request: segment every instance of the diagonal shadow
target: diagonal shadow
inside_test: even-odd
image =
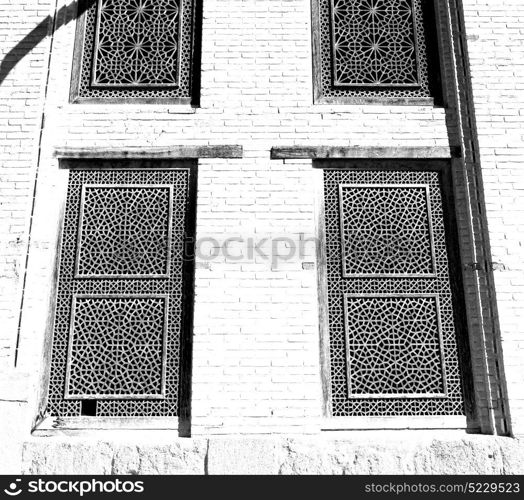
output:
[[[19,61],[20,61],[28,54],[44,39],[49,35],[51,35],[61,27],[76,19],[92,6],[96,0],[75,0],[69,4],[63,6],[56,12],[54,16],[49,15],[44,19],[9,51],[0,63],[0,86]],[[68,17],[67,12],[76,12],[73,16]],[[48,28],[52,26],[51,30]]]

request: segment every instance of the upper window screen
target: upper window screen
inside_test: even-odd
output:
[[[422,98],[432,97],[430,74],[429,40],[426,18],[430,15],[426,0],[314,0],[319,2],[320,32],[319,68],[320,74],[317,83],[320,87],[320,95],[327,100],[335,100],[347,97]]]
[[[190,100],[193,75],[192,61],[194,29],[194,0],[83,0],[80,4],[81,20],[79,26],[77,43],[81,50],[75,58],[73,100],[81,100],[102,98],[125,99],[132,98],[163,99],[167,98],[185,102]]]

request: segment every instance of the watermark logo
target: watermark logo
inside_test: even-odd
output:
[[[292,261],[298,261],[314,257],[316,247],[319,243],[317,239],[304,233],[299,233],[246,235],[237,233],[225,233],[215,236],[205,236],[197,238],[190,236],[184,236],[181,241],[174,241],[175,252],[181,250],[179,244],[183,246],[183,260],[193,261],[210,266],[213,261],[227,263],[267,263],[272,270],[277,270],[282,264]],[[163,259],[169,254],[171,244],[163,237],[156,239],[154,235],[148,235],[147,246],[126,242],[125,246],[110,247],[102,252],[102,258],[122,265],[124,268],[131,263],[144,263],[156,258]],[[94,256],[96,260],[101,256]]]
[[[318,243],[316,238],[310,237],[303,233],[291,234],[243,235],[228,235],[224,234],[219,238],[207,236],[195,239],[186,238],[185,242],[186,248],[186,257],[195,258],[198,263],[202,263],[216,261],[230,263],[241,262],[260,263],[267,262],[273,270],[277,270],[282,263],[296,260],[300,261],[315,256],[315,248]]]
[[[4,489],[4,491],[7,495],[11,496],[15,496],[19,495],[22,491],[19,484],[22,481],[19,478],[9,484],[8,488]]]

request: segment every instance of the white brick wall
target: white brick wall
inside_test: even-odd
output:
[[[45,75],[47,40],[39,42],[47,34],[47,23],[38,26],[50,13],[50,1],[24,0],[14,3],[7,0],[0,0],[0,62],[0,130],[0,325],[0,366],[12,365],[16,340],[15,333],[18,323],[20,303],[20,281],[25,265],[28,217],[33,189],[42,106],[42,87]]]
[[[118,105],[68,104],[68,98],[75,25],[70,22],[55,33],[32,237],[20,350],[20,370],[33,373],[33,389],[39,382],[33,366],[39,366],[49,305],[60,209],[66,183],[66,172],[59,171],[52,153],[54,146],[123,148],[196,144],[243,144],[244,159],[199,161],[197,236],[222,239],[228,236],[314,235],[314,174],[309,161],[276,161],[268,159],[270,146],[297,144],[364,146],[447,146],[449,142],[445,110],[428,106],[346,105],[312,105],[310,0],[205,0],[204,9],[201,107],[191,114],[174,105]],[[313,248],[303,260],[296,257],[272,269],[270,262],[262,259],[236,261],[200,259],[197,263],[195,311],[192,413],[193,433],[249,433],[316,432],[321,414],[317,286],[315,269],[303,269],[302,262],[314,262]],[[488,213],[494,257],[510,269],[497,272],[497,289],[501,318],[514,423],[522,433],[524,410],[516,390],[521,377],[523,338],[516,319],[522,280],[519,253],[523,241],[515,226],[519,216],[507,218],[508,207],[517,212],[517,160],[518,131],[515,119],[522,116],[515,104],[517,80],[514,67],[498,71],[508,56],[518,62],[518,54],[509,56],[505,24],[514,22],[517,1],[465,0],[468,34],[479,34],[479,40],[470,42]],[[14,184],[10,173],[18,169],[24,172],[22,210],[14,237],[9,226],[2,232],[12,241],[19,233],[25,240],[24,217],[30,205],[31,160],[25,156],[17,159],[5,180],[10,193]],[[5,290],[7,318],[11,318],[0,339],[0,348],[12,356],[16,335],[17,282],[11,269]],[[34,68],[28,56],[16,71],[26,67],[44,76],[43,44]],[[31,155],[30,143],[37,131],[21,140],[14,132],[12,139],[23,155]],[[23,258],[23,248],[6,247],[1,257],[9,269],[11,260]],[[3,207],[10,226],[17,206],[13,194]],[[45,17],[34,0],[28,19]],[[17,82],[35,81],[24,73],[12,73]],[[492,85],[512,81],[509,91],[498,87],[494,98]],[[4,131],[0,129],[0,151],[4,152]],[[500,141],[491,145],[496,130]],[[9,31],[9,37],[15,39],[21,34]]]
[[[518,0],[463,0],[466,29],[470,59],[473,92],[479,139],[485,198],[496,287],[496,293],[512,422],[514,433],[524,434],[524,396],[522,390],[524,383],[523,349],[524,345],[524,226],[522,221],[524,216],[524,172],[522,168],[524,156],[524,4]]]
[[[31,208],[38,151],[38,142],[43,104],[42,100],[49,40],[44,38],[47,32],[47,22],[42,23],[50,13],[50,0],[22,0],[15,2],[0,0],[0,392],[2,424],[6,430],[3,435],[4,450],[0,459],[0,468],[3,473],[18,473],[22,439],[28,432],[27,389],[28,385],[23,374],[13,368],[21,299],[21,293],[26,257],[29,217]]]

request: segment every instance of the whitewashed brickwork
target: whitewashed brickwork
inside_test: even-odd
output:
[[[230,236],[259,241],[267,237],[310,238],[315,237],[315,184],[318,180],[309,160],[270,160],[269,151],[272,146],[307,145],[339,145],[357,147],[444,147],[461,144],[444,108],[430,106],[350,105],[313,105],[310,0],[205,0],[203,19],[201,105],[195,112],[187,106],[120,104],[72,104],[68,102],[75,31],[74,6],[64,11],[53,36],[47,100],[43,102],[50,42],[49,36],[22,58],[0,86],[1,270],[0,362],[10,382],[0,387],[12,399],[14,381],[24,379],[23,412],[30,419],[36,417],[45,333],[52,299],[57,240],[67,177],[52,154],[56,147],[139,149],[162,146],[240,144],[245,151],[242,159],[206,159],[199,162],[198,184],[197,237],[222,242]],[[289,248],[281,243],[278,263],[249,253],[249,248],[237,242],[229,245],[231,255],[209,258],[210,246],[203,244],[196,265],[193,365],[192,435],[223,434],[293,434],[318,433],[322,416],[316,259],[314,244],[306,245],[306,255],[288,258]],[[524,4],[518,0],[463,0],[471,63],[472,82],[502,343],[513,433],[524,434],[524,335],[522,325],[524,286],[522,246],[524,205],[519,196],[524,186],[522,132],[524,89]],[[31,0],[12,3],[0,0],[0,54],[4,54],[49,14],[50,2]],[[485,393],[481,342],[475,341],[473,360],[476,367],[481,418],[488,418],[490,399]],[[485,321],[477,315],[478,297],[473,291],[467,295],[470,328]],[[458,225],[470,226],[460,173],[456,195],[463,210]],[[24,302],[17,369],[13,369],[24,278]],[[461,236],[464,263],[471,263],[467,233]],[[30,214],[33,213],[28,269],[24,272]],[[40,140],[41,110],[45,110],[45,126]],[[445,66],[453,67],[448,50],[444,50]],[[19,432],[20,439],[30,438],[28,426]],[[33,189],[38,165],[38,181],[33,209]],[[466,285],[474,283],[465,272]],[[58,10],[68,1],[58,0]]]
[[[518,434],[524,434],[524,396],[522,390],[524,382],[524,365],[523,360],[524,334],[523,320],[524,310],[524,198],[522,194],[524,187],[524,174],[522,167],[524,156],[523,128],[524,122],[524,4],[517,0],[464,0],[464,15],[471,70],[471,79],[482,168],[483,186],[490,239],[493,268],[495,279],[497,304],[504,355],[504,364],[513,431]]]

